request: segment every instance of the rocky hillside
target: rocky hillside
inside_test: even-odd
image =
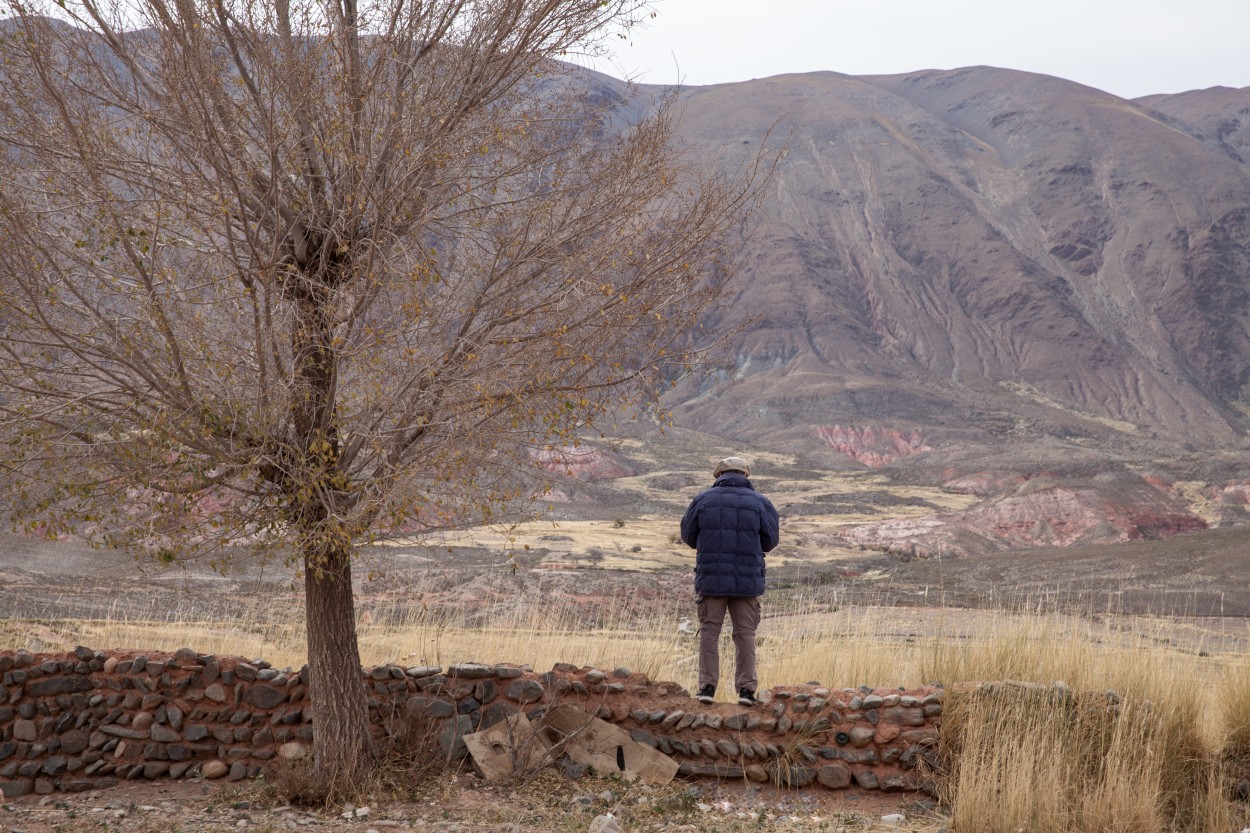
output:
[[[1155,483],[1133,476],[1111,474],[1074,482],[1042,475],[1028,480],[1023,484],[993,492],[989,499],[965,511],[938,513],[914,519],[894,519],[851,527],[843,534],[848,541],[910,558],[919,557],[981,555],[992,552],[1054,547],[1062,548],[1160,539],[1208,529],[1208,522],[1177,497],[1171,483]]]
[[[986,67],[891,76],[791,75],[684,91],[683,135],[698,153],[735,163],[754,151],[775,124],[770,146],[785,144],[769,197],[741,252],[742,278],[730,309],[709,325],[714,333],[745,325],[734,341],[732,367],[716,381],[680,386],[670,398],[681,423],[717,433],[834,452],[852,463],[873,465],[883,431],[907,438],[885,456],[909,461],[1004,443],[1040,450],[1052,441],[1110,448],[1141,458],[1179,448],[1230,448],[1241,444],[1247,420],[1240,406],[1250,383],[1250,90],[1216,89],[1131,101],[1057,78]],[[864,460],[836,446],[849,432],[876,432]]]

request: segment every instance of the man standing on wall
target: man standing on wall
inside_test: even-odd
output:
[[[755,652],[755,636],[760,618],[760,599],[765,587],[765,554],[777,546],[779,539],[779,517],[774,505],[754,488],[749,479],[750,465],[741,457],[727,457],[714,468],[715,483],[694,498],[681,520],[681,539],[696,551],[695,582],[699,628],[698,702],[712,704],[719,676],[719,639],[726,610],[731,617],[735,650],[735,681],[740,705],[753,706],[758,685]]]

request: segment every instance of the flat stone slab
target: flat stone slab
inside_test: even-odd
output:
[[[632,739],[624,729],[593,716],[571,704],[563,704],[546,713],[541,725],[551,745],[563,744],[563,751],[574,761],[592,766],[602,775],[616,774],[628,781],[641,780],[649,784],[660,785],[669,783],[677,773],[679,765],[675,760],[649,746]]]

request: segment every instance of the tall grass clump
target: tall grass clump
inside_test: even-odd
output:
[[[960,644],[937,642],[927,670],[949,683],[939,747],[938,787],[952,815],[952,827],[962,833],[1158,833],[1173,830],[1211,831],[1231,829],[1231,808],[1225,799],[1218,758],[1219,738],[1210,730],[1208,695],[1193,667],[1194,659],[1154,648],[1149,636],[1112,630],[1094,634],[1079,620],[1037,617],[1018,620],[998,637]]]
[[[1250,761],[1250,664],[1244,656],[1234,665],[1224,670],[1218,690],[1223,722],[1223,736],[1225,754],[1238,759]]]

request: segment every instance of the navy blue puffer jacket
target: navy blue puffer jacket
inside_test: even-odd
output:
[[[696,549],[695,592],[701,596],[757,597],[763,595],[765,582],[765,553],[775,548],[779,540],[779,519],[776,509],[766,497],[755,491],[747,476],[737,472],[727,472],[694,498],[681,520],[681,537],[686,544]]]

